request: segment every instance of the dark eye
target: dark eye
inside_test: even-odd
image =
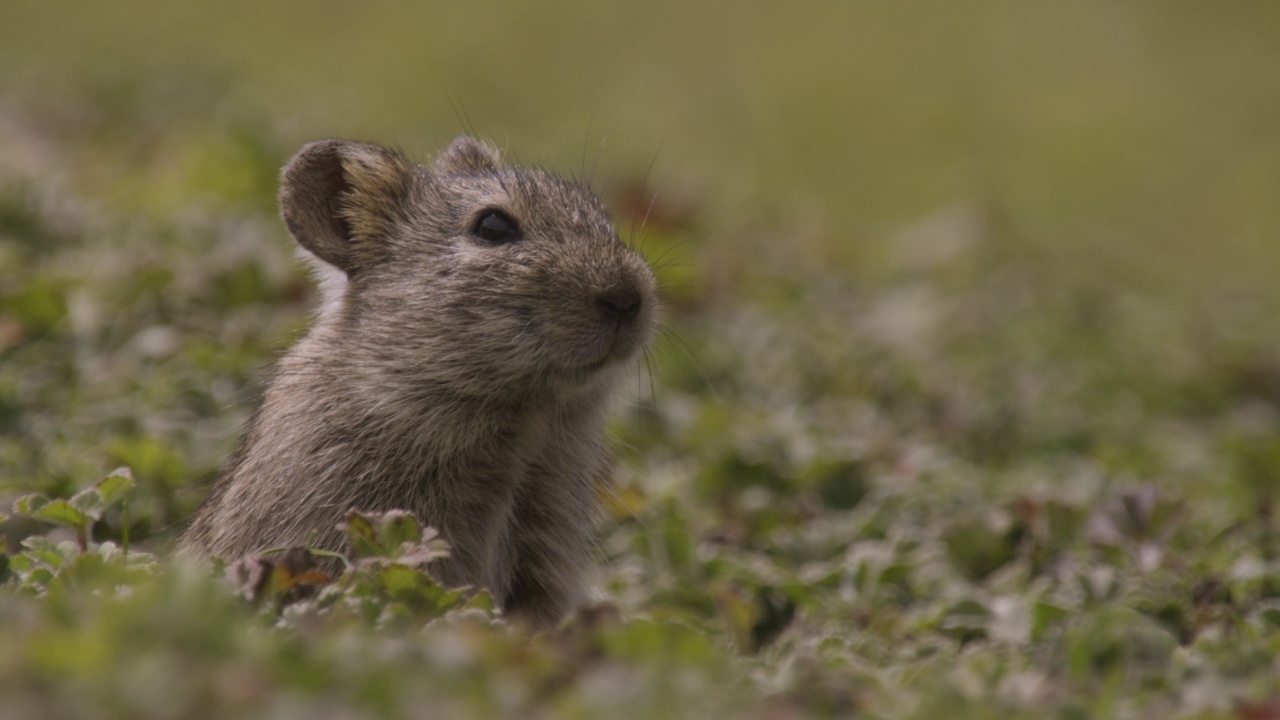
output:
[[[520,239],[519,229],[514,221],[507,214],[494,210],[490,210],[481,215],[473,227],[472,232],[475,236],[492,243],[506,243]]]

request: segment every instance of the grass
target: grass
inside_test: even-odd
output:
[[[132,0],[98,8],[46,3],[10,10],[0,30],[0,502],[7,553],[0,562],[0,717],[1088,717],[1277,718],[1280,596],[1276,502],[1280,487],[1280,249],[1277,15],[1271,3],[1128,5],[1109,3],[859,3],[782,16],[766,5],[521,6],[407,10],[397,5],[173,5]],[[614,424],[621,460],[600,541],[599,604],[558,631],[532,638],[498,620],[482,596],[451,594],[375,537],[344,582],[318,590],[296,566],[274,557],[261,586],[169,560],[166,552],[233,448],[269,362],[303,330],[314,294],[274,213],[275,172],[306,139],[352,135],[400,144],[423,157],[470,127],[520,158],[589,177],[660,270],[673,335],[657,342],[653,379],[639,371]],[[87,491],[119,466],[131,467],[132,490],[116,479]]]

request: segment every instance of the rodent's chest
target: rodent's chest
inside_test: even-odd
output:
[[[561,452],[559,445],[564,444],[553,418],[548,413],[511,411],[507,417],[492,416],[439,422],[422,427],[416,444],[424,451],[418,461],[426,482],[439,485],[445,490],[460,492],[468,490],[475,493],[501,495],[519,490],[536,467]]]

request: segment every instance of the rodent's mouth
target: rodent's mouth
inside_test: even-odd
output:
[[[563,365],[556,369],[552,370],[546,375],[546,379],[552,387],[562,392],[567,392],[571,393],[593,385],[601,375],[600,371],[609,363],[609,356],[583,365]]]
[[[571,373],[576,375],[583,376],[592,374],[600,370],[613,358],[611,354],[603,357],[597,360],[578,367],[573,369]]]
[[[566,368],[565,375],[576,380],[583,381],[595,375],[608,366],[625,359],[627,355],[618,353],[616,347],[610,349],[607,353],[595,360],[579,365],[570,366]]]

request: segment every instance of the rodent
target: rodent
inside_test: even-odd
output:
[[[314,547],[341,551],[345,542],[336,527],[348,511],[409,510],[447,539],[452,555],[431,565],[432,574],[446,584],[489,588],[502,610],[544,625],[562,617],[582,600],[596,514],[598,486],[609,473],[603,428],[612,387],[653,336],[657,310],[654,275],[642,257],[621,241],[601,201],[585,187],[540,170],[506,165],[494,146],[463,135],[426,166],[416,166],[398,151],[360,141],[324,140],[305,146],[282,170],[279,198],[284,222],[316,270],[323,299],[308,334],[279,360],[244,440],[178,545],[179,555],[234,558],[265,548],[304,543],[315,534]]]

